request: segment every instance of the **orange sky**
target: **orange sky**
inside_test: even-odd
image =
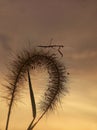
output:
[[[36,130],[44,129],[45,130],[97,130],[97,70],[97,10],[97,1],[95,0],[39,0],[41,1],[35,0],[17,0],[11,1],[4,0],[0,2],[0,84],[0,96],[2,93],[2,83],[4,83],[4,77],[7,72],[7,65],[12,58],[12,53],[18,53],[21,49],[25,47],[30,39],[32,47],[36,47],[38,45],[48,45],[51,38],[54,38],[53,43],[60,44],[64,44],[64,49],[62,49],[64,56],[62,60],[70,73],[69,78],[67,85],[69,88],[69,94],[62,99],[62,104],[57,109],[54,113],[49,114],[42,119],[39,124],[35,129]],[[28,91],[25,91],[26,93],[23,99],[22,98],[23,103],[18,103],[13,109],[12,116],[11,114],[10,129],[8,130],[26,130],[27,125],[31,119],[31,111],[30,104],[28,96]],[[5,129],[6,116],[8,108],[5,102],[0,98],[0,129],[3,130]],[[35,76],[33,80],[34,89],[37,94],[37,90],[35,87],[41,84],[40,87],[45,86],[45,75],[44,73],[43,78],[40,72],[38,75],[40,80],[36,81]],[[60,59],[60,56],[56,50],[51,50],[55,52]],[[37,95],[39,100],[38,93]],[[38,89],[39,94],[40,93]]]

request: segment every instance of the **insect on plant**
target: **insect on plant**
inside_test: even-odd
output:
[[[8,85],[5,85],[6,91],[6,95],[5,97],[8,101],[8,113],[7,117],[6,126],[5,130],[8,130],[10,120],[10,116],[13,108],[14,103],[16,102],[18,97],[22,91],[23,83],[26,82],[28,82],[28,85],[29,93],[31,101],[32,113],[33,115],[32,120],[27,128],[27,130],[32,130],[38,123],[41,119],[48,111],[53,110],[55,109],[57,104],[60,100],[60,98],[68,92],[68,88],[66,87],[67,77],[68,72],[67,74],[66,68],[62,62],[58,59],[56,55],[49,52],[44,52],[42,48],[42,50],[39,50],[33,51],[33,49],[25,49],[27,50],[22,50],[22,52],[18,54],[11,64],[11,70],[9,74]],[[33,86],[33,82],[31,82],[31,75],[30,71],[33,71],[32,67],[34,66],[35,68],[36,69],[40,67],[40,62],[42,66],[45,66],[48,71],[49,76],[49,80],[48,81],[49,85],[44,87],[47,87],[42,100],[41,99],[40,106],[41,114],[39,118],[37,119],[36,120],[37,114],[37,109],[34,95]],[[59,48],[64,46],[53,45],[49,45],[51,46],[37,46],[41,48],[50,47],[57,47]],[[28,78],[28,80],[26,81],[25,78],[25,74]],[[62,51],[60,54],[63,56]],[[60,52],[59,49],[58,51]]]

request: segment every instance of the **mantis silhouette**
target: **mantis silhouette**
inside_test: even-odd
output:
[[[61,48],[65,47],[62,45],[60,45],[52,44],[53,38],[51,38],[50,43],[49,45],[44,45],[46,46],[42,45],[40,45],[37,47],[44,48],[50,48],[55,49],[56,47],[58,51],[61,56],[63,57],[63,53],[61,52]]]

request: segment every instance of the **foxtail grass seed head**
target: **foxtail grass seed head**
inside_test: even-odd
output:
[[[19,53],[15,59],[14,59],[12,64],[11,65],[11,70],[9,74],[8,84],[5,86],[6,90],[6,94],[8,94],[4,97],[8,100],[9,108],[9,112],[7,122],[6,130],[8,129],[9,118],[11,113],[12,107],[13,109],[13,104],[18,101],[22,92],[22,89],[25,89],[23,83],[26,82],[25,77],[27,75],[28,69],[30,73],[30,71],[33,71],[33,69],[36,69],[41,66],[45,66],[48,71],[49,77],[48,84],[49,85],[44,87],[47,87],[45,92],[44,93],[43,97],[40,103],[40,108],[42,113],[45,113],[49,111],[50,110],[54,110],[55,107],[56,109],[57,102],[60,100],[61,96],[62,95],[67,93],[68,91],[67,86],[66,88],[67,76],[67,72],[65,67],[63,63],[61,63],[59,59],[54,54],[50,54],[50,52],[39,51],[27,50],[23,50],[20,54]]]

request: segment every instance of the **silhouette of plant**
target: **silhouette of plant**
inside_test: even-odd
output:
[[[8,130],[9,123],[10,117],[12,110],[14,102],[18,101],[19,99],[20,93],[21,93],[24,86],[22,85],[25,81],[25,75],[27,75],[28,79],[29,86],[29,90],[31,102],[32,107],[33,119],[30,124],[27,130],[32,130],[37,124],[44,115],[50,110],[54,110],[55,107],[56,109],[57,102],[60,101],[61,96],[67,93],[68,91],[68,90],[65,84],[66,84],[67,80],[67,72],[65,67],[57,58],[55,54],[51,54],[48,52],[46,53],[42,51],[40,51],[26,50],[28,49],[24,50],[19,54],[17,56],[11,64],[11,70],[9,74],[8,85],[5,85],[7,95],[4,97],[8,100],[9,108],[7,117],[6,128],[4,129]],[[42,105],[40,107],[41,111],[41,115],[35,122],[36,114],[36,106],[35,102],[34,93],[32,87],[32,85],[30,75],[30,71],[34,68],[40,67],[40,65],[42,65],[46,67],[48,71],[49,77],[49,82],[48,80],[49,85],[48,85],[43,97],[43,98],[40,104]]]

